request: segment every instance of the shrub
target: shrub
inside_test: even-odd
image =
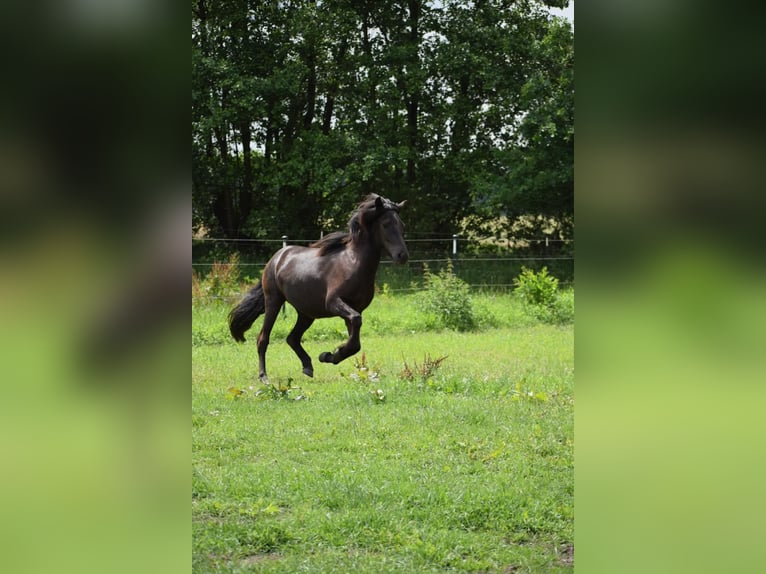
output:
[[[575,314],[574,303],[574,289],[570,289],[558,293],[555,308],[555,314],[554,318],[556,323],[566,323],[574,321]]]
[[[234,252],[226,263],[215,262],[206,280],[208,284],[208,294],[221,297],[239,293],[238,281],[239,277],[239,255]]]
[[[203,294],[202,280],[200,278],[199,274],[194,270],[192,270],[192,302],[193,304],[199,301]]]
[[[515,287],[514,291],[521,299],[527,312],[537,319],[547,323],[563,323],[572,321],[574,317],[574,298],[572,293],[560,294],[558,288],[558,279],[548,274],[547,268],[543,267],[538,273],[522,266],[522,273],[513,280]]]
[[[454,274],[452,264],[448,262],[446,269],[442,269],[438,274],[432,274],[427,265],[424,266],[425,289],[422,293],[421,303],[425,311],[433,314],[444,327],[461,331],[470,330],[476,328],[476,320],[473,310],[469,285]]]
[[[208,275],[201,280],[195,271],[192,276],[192,294],[193,300],[201,298],[212,297],[221,298],[237,296],[241,290],[239,284],[239,254],[233,253],[227,262],[214,262]]]
[[[534,306],[547,307],[552,306],[555,301],[558,288],[558,279],[549,275],[546,267],[544,267],[537,273],[530,269],[522,266],[522,273],[513,280],[515,287],[515,292],[521,297],[525,304]]]

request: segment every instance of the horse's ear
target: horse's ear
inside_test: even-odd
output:
[[[397,206],[400,210],[407,202],[407,200],[404,200],[398,203],[397,202]]]
[[[383,198],[382,200],[381,196],[377,196],[375,200],[375,207],[377,212],[381,212],[383,211],[385,206],[384,205]]]

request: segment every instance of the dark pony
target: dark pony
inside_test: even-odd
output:
[[[322,352],[318,361],[337,364],[361,349],[359,334],[362,322],[361,314],[370,304],[374,295],[374,281],[383,250],[387,252],[396,264],[407,263],[409,255],[403,237],[404,226],[398,214],[406,202],[397,203],[374,194],[366,197],[353,212],[348,225],[349,232],[334,232],[307,247],[287,246],[276,252],[266,265],[260,282],[252,288],[229,314],[230,332],[236,341],[245,342],[244,334],[260,314],[265,314],[263,325],[257,339],[260,380],[267,381],[265,357],[271,331],[280,308],[286,301],[296,309],[298,316],[296,323],[286,340],[301,361],[304,375],[313,376],[313,366],[310,358],[301,344],[302,337],[315,319],[338,316],[345,320],[349,336],[348,340],[333,352]]]

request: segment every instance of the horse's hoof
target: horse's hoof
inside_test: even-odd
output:
[[[302,372],[309,377],[313,378],[313,369],[311,368],[303,368]]]
[[[268,377],[264,374],[260,374],[259,377],[260,382],[266,385],[269,385],[270,383]]]
[[[324,352],[319,355],[319,361],[324,363],[328,363],[332,362],[332,354],[328,352]]]

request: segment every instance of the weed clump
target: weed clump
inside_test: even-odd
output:
[[[470,286],[455,274],[450,260],[446,268],[441,270],[436,274],[432,273],[426,264],[424,267],[425,290],[421,293],[421,302],[425,311],[432,314],[443,327],[460,331],[467,331],[475,329],[477,325],[470,294]]]
[[[261,400],[285,400],[300,401],[309,398],[304,394],[293,396],[288,393],[296,390],[301,391],[300,387],[292,386],[293,378],[288,378],[286,385],[281,383],[273,384],[267,381],[260,389],[252,385],[245,389],[236,387],[228,387],[227,392],[228,398],[234,400],[251,397]]]
[[[367,362],[367,356],[363,351],[360,358],[354,358],[354,371],[349,374],[348,378],[355,382],[367,383],[369,391],[375,402],[385,402],[386,396],[383,390],[376,385],[380,380],[380,374],[379,369],[370,367]]]
[[[407,381],[419,381],[423,382],[431,379],[441,365],[447,358],[447,356],[443,356],[433,359],[430,354],[426,354],[420,364],[415,360],[411,366],[405,360],[402,369],[399,374],[400,378]]]

